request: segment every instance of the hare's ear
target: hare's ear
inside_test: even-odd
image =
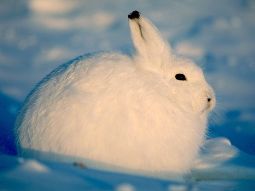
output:
[[[156,70],[163,68],[171,56],[169,44],[164,40],[159,32],[155,26],[147,19],[141,16],[139,12],[137,11],[133,11],[132,13],[128,15],[130,28],[133,42],[137,52],[136,58],[139,59],[139,63],[141,63],[144,67]]]

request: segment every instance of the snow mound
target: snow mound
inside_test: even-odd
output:
[[[251,180],[255,181],[255,158],[253,155],[249,155],[239,150],[232,145],[228,139],[224,138],[215,138],[207,141],[203,149],[199,158],[196,162],[194,169],[192,170],[192,174],[193,178],[201,180],[241,180],[239,179],[246,180]]]

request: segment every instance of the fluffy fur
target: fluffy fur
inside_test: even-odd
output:
[[[50,152],[83,158],[132,170],[148,172],[162,172],[185,173],[190,169],[204,139],[207,123],[208,112],[214,107],[215,101],[213,90],[207,83],[201,69],[189,60],[175,57],[171,52],[169,45],[161,36],[155,27],[145,18],[141,16],[137,18],[130,17],[129,21],[133,42],[137,52],[132,58],[124,55],[112,53],[104,53],[80,57],[56,69],[38,84],[26,100],[16,122],[18,146],[20,154],[25,149],[29,149]],[[187,81],[177,80],[174,76],[179,73],[185,74]]]

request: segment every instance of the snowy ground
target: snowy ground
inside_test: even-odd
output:
[[[124,191],[147,190],[189,191],[218,190],[225,190],[223,191],[234,190],[251,191],[255,189],[255,157],[241,152],[234,148],[227,139],[217,138],[207,142],[200,157],[190,175],[183,179],[169,175],[161,177],[153,177],[141,176],[129,174],[89,169],[73,165],[72,161],[58,162],[50,161],[46,159],[50,156],[44,153],[40,160],[22,158],[4,155],[0,155],[0,190],[78,190],[113,190]]]
[[[253,179],[240,181],[240,177],[228,180],[206,181],[200,181],[191,188],[186,184],[132,176],[107,173],[91,170],[82,170],[71,165],[32,160],[24,160],[7,154],[15,155],[14,139],[12,130],[16,114],[21,103],[36,82],[58,65],[84,53],[105,50],[118,50],[130,54],[132,49],[127,20],[127,14],[135,8],[140,11],[154,22],[172,45],[174,51],[178,54],[190,57],[203,67],[210,83],[215,89],[217,95],[218,103],[216,110],[212,117],[209,133],[210,137],[224,136],[231,140],[232,144],[240,150],[250,154],[233,155],[231,161],[236,162],[225,171],[230,170],[230,174],[236,172],[236,167],[246,166],[245,172],[249,169],[253,169],[252,157],[255,153],[255,75],[255,36],[255,2],[251,0],[218,0],[214,1],[204,0],[175,0],[169,1],[159,0],[150,2],[143,0],[102,1],[96,0],[91,1],[75,0],[26,0],[22,1],[8,0],[1,0],[0,5],[0,153],[4,154],[0,159],[0,190],[18,190],[21,186],[26,186],[27,190],[33,190],[38,186],[57,190],[59,185],[66,189],[73,188],[77,190],[85,188],[111,190],[115,189],[130,190],[145,190],[149,188],[153,190],[193,190],[233,190],[233,188],[242,188],[242,190],[255,190]],[[28,180],[34,181],[32,185],[28,184]],[[46,180],[53,184],[44,184]],[[57,179],[57,186],[52,179]],[[168,186],[175,185],[173,189]],[[72,184],[68,184],[70,180],[72,180]]]

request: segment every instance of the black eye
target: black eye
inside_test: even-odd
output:
[[[178,73],[178,74],[175,75],[175,77],[177,80],[186,81],[187,80],[185,75],[183,74]]]

